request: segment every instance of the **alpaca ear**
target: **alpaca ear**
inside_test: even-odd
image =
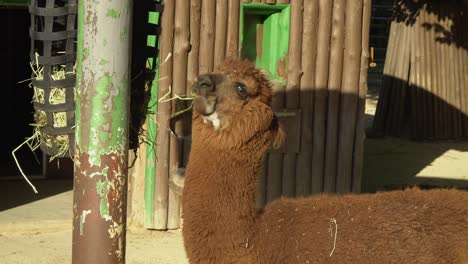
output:
[[[274,124],[273,124],[275,128],[276,128],[274,132],[272,145],[273,149],[277,149],[281,148],[286,138],[286,134],[282,124],[279,121],[276,115],[274,115],[274,121],[273,119]]]

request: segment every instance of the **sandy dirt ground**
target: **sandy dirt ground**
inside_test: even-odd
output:
[[[42,192],[38,195],[32,195],[28,186],[22,180],[18,181],[0,181],[0,264],[58,264],[71,263],[71,247],[72,191],[71,181],[36,181],[37,187]],[[468,187],[468,142],[417,143],[398,139],[382,138],[366,140],[363,176],[363,192],[371,192],[393,188],[403,185],[419,184]],[[127,239],[127,263],[134,264],[187,264],[180,230],[166,232],[154,231],[145,231],[141,233],[129,232]],[[370,97],[366,110],[366,118],[370,125],[375,109],[376,101]]]
[[[45,232],[39,231],[19,231],[0,233],[0,263],[7,264],[60,264],[71,263],[71,240],[72,242],[71,228],[64,230],[50,230]],[[127,250],[126,263],[133,264],[183,264],[188,263],[186,259],[181,235],[181,231],[151,232],[150,231],[140,234],[128,233],[127,242]]]
[[[34,195],[24,181],[14,181],[0,182],[0,201],[8,200],[9,204],[2,203],[0,213],[0,264],[60,264],[71,263],[72,233],[72,199],[71,180],[37,180],[33,181],[43,197]],[[183,264],[187,263],[183,245],[182,235],[180,230],[162,232],[158,231],[146,231],[139,228],[138,232],[131,230],[127,233],[127,250],[126,263],[133,264]],[[54,194],[53,189],[60,193]]]

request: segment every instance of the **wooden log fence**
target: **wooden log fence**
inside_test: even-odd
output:
[[[466,66],[468,53],[466,45],[466,30],[461,29],[468,23],[466,14],[468,10],[468,3],[463,1],[420,1],[416,3],[408,0],[398,0],[394,7],[397,11],[392,19],[390,34],[385,63],[383,81],[373,126],[372,134],[400,137],[408,137],[415,140],[434,140],[459,139],[468,137],[468,117],[466,97],[467,87],[465,80],[467,72]]]

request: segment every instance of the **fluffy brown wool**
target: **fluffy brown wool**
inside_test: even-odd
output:
[[[325,195],[296,199],[279,199],[266,206],[262,212],[256,211],[256,196],[258,188],[258,173],[265,154],[272,141],[281,142],[283,134],[269,105],[271,101],[271,85],[261,73],[246,61],[228,61],[218,75],[205,76],[195,86],[199,99],[195,101],[195,112],[193,117],[192,146],[185,177],[185,185],[182,197],[184,246],[190,263],[407,263],[468,263],[468,193],[455,190],[438,190],[424,191],[413,189],[373,194],[347,195]],[[219,128],[206,116],[219,116]],[[232,92],[240,86],[249,93],[244,99],[243,93]]]

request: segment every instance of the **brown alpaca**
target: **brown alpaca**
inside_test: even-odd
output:
[[[258,188],[258,173],[266,151],[272,142],[276,145],[282,141],[283,134],[269,105],[271,101],[271,85],[258,69],[246,61],[229,60],[218,74],[201,75],[192,90],[195,94],[192,137],[192,147],[185,175],[185,183],[182,198],[184,224],[183,229],[184,244],[190,263],[392,263],[468,263],[468,194],[462,191],[450,190],[423,191],[415,189],[374,194],[348,195],[321,195],[307,198],[291,199],[280,199],[271,203],[261,213],[256,210],[256,196]]]

